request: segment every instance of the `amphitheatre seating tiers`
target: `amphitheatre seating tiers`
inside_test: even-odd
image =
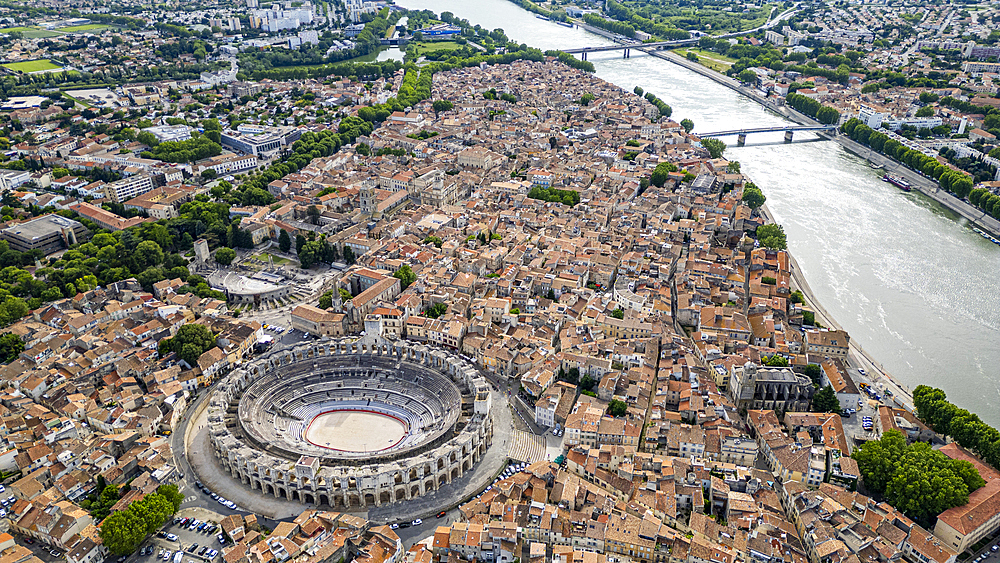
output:
[[[476,369],[448,351],[409,342],[383,342],[371,347],[353,339],[326,339],[274,350],[227,376],[212,394],[208,416],[212,445],[221,463],[247,486],[281,497],[337,508],[361,507],[408,500],[431,492],[468,471],[480,460],[492,440],[492,419],[488,401],[477,400],[490,392],[487,382]],[[312,444],[305,438],[311,423],[324,413],[358,411],[392,417],[402,425],[404,435],[397,443],[377,452],[343,452]],[[319,468],[296,464],[307,457],[319,460]],[[476,414],[461,408],[475,402]]]

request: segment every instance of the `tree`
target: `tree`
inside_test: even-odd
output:
[[[170,484],[168,485],[162,485],[157,488],[156,492],[173,504],[175,513],[180,507],[180,506],[184,499],[184,495],[179,492],[177,485]]]
[[[730,161],[727,166],[727,173],[736,174],[741,173],[741,166],[739,161]]]
[[[607,413],[614,417],[620,417],[624,416],[627,412],[628,406],[625,402],[615,399],[613,399],[609,404]]]
[[[286,253],[290,250],[291,246],[291,241],[289,233],[284,229],[282,229],[279,235],[279,248],[282,252]]]
[[[650,177],[650,183],[657,187],[663,187],[669,177],[669,173],[678,171],[676,165],[669,163],[660,163],[655,168]]]
[[[341,301],[345,303],[353,299],[353,295],[345,288],[338,288],[338,292],[341,298]]]
[[[236,253],[233,249],[226,247],[220,247],[215,254],[215,259],[219,264],[226,265],[230,265],[236,257]]]
[[[761,245],[774,250],[785,250],[787,247],[785,234],[782,226],[775,224],[766,224],[756,228],[756,236]]]
[[[640,86],[636,86],[634,89],[634,93],[639,96],[643,96],[644,90]]]
[[[149,240],[145,240],[139,242],[134,251],[132,256],[138,268],[136,271],[145,270],[150,267],[156,266],[162,263],[164,258],[164,254],[160,245],[153,241]]]
[[[190,323],[182,326],[173,338],[161,340],[159,344],[160,357],[164,357],[171,352],[175,353],[190,365],[194,365],[202,353],[215,346],[215,337],[209,328],[203,325]]]
[[[24,342],[16,334],[10,333],[5,333],[0,338],[0,362],[5,364],[10,362],[17,358],[20,353],[25,349]]]
[[[432,103],[432,107],[436,115],[441,112],[452,110],[454,106],[452,102],[447,100],[436,100]]]
[[[787,359],[777,354],[775,354],[764,359],[764,364],[770,367],[788,367],[789,363]]]
[[[711,158],[715,159],[721,157],[726,148],[726,144],[722,140],[712,138],[701,139],[701,144],[710,154]]]
[[[690,133],[694,127],[694,122],[690,119],[684,118],[679,124],[685,129],[686,133]]]
[[[930,106],[925,106],[916,111],[915,117],[932,117],[935,113],[934,108]]]
[[[611,312],[611,317],[615,318],[620,320],[624,318],[624,312],[622,308],[618,307]]]
[[[812,401],[812,408],[813,412],[819,412],[840,413],[841,407],[832,386],[828,385],[815,394]]]
[[[970,493],[985,484],[973,465],[966,460],[953,460],[921,441],[907,446],[904,435],[895,429],[882,434],[881,439],[867,442],[851,456],[857,461],[865,486],[874,493],[884,496],[886,502],[922,524],[929,525],[937,515],[949,508],[966,504]]]
[[[355,255],[351,247],[345,245],[343,248],[343,255],[344,261],[348,264],[354,264],[355,260]]]
[[[749,69],[745,69],[738,74],[739,81],[745,84],[755,84],[757,80],[757,74],[753,71]]]
[[[213,169],[205,169],[201,174],[202,178],[208,180],[212,180],[217,178],[217,172]]]
[[[819,383],[821,379],[822,369],[819,364],[807,364],[804,369],[804,374],[810,378],[813,382],[814,386],[819,387]]]
[[[743,192],[742,201],[748,205],[753,210],[757,210],[765,203],[766,199],[761,190],[755,187],[747,186]]]
[[[332,306],[332,302],[333,290],[329,290],[321,295],[318,305],[319,309],[328,309]]]
[[[417,280],[416,275],[412,270],[408,264],[404,264],[392,275],[401,280],[401,288],[405,290],[411,284]]]

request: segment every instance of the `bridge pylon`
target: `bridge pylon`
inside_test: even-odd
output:
[[[785,142],[790,143],[792,142],[793,138],[793,131],[789,130],[787,131],[786,131],[784,136]]]
[[[746,134],[741,132],[738,136],[737,142],[737,146],[744,146],[746,141]]]

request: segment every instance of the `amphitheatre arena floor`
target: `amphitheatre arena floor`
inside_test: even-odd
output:
[[[374,452],[391,448],[400,442],[406,435],[408,428],[403,422],[394,417],[371,411],[346,410],[322,413],[312,420],[305,432],[305,439],[314,445],[339,451],[354,452]]]

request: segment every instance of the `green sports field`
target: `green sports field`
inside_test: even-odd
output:
[[[33,61],[29,61],[13,63],[8,63],[1,66],[3,66],[14,71],[19,72],[29,73],[48,70],[58,69],[62,67],[55,64],[48,60],[37,60]]]
[[[102,31],[108,28],[110,26],[99,24],[88,24],[86,25],[72,26],[59,28],[59,31],[70,33],[74,32],[97,31]]]

